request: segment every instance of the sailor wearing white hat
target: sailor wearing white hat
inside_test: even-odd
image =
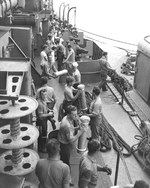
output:
[[[79,70],[78,69],[78,63],[77,62],[73,62],[72,65],[72,74],[74,78],[75,81],[73,86],[76,88],[77,88],[77,87],[81,82],[81,74]]]

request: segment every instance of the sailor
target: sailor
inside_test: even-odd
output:
[[[55,65],[56,60],[55,62],[55,56],[56,46],[55,45],[50,48],[52,49],[50,49],[48,54],[48,58],[50,69],[51,70],[53,71],[53,76],[55,76],[55,73],[58,71]]]
[[[60,143],[60,159],[70,167],[70,158],[71,152],[73,148],[73,146],[75,142],[83,133],[85,131],[84,128],[81,128],[79,123],[77,127],[74,126],[74,122],[78,119],[77,110],[77,108],[75,106],[71,105],[69,105],[67,110],[67,114],[62,120],[60,124],[60,128],[58,134],[58,139]],[[76,132],[77,130],[77,134]]]
[[[75,58],[76,61],[80,61],[82,56],[80,55],[83,54],[87,54],[88,52],[89,51],[85,49],[80,47],[78,43],[78,40],[75,40],[74,44]]]
[[[106,52],[102,52],[102,56],[100,60],[100,67],[101,65],[100,72],[100,79],[99,88],[103,90],[101,91],[107,91],[106,82],[108,71],[109,70],[111,69],[112,70],[111,66],[110,65],[107,60],[107,57],[108,53]]]
[[[66,115],[67,113],[67,108],[69,105],[73,105],[73,104],[79,96],[80,95],[82,91],[79,90],[74,88],[73,86],[74,80],[75,79],[71,76],[67,76],[66,79],[66,83],[64,93],[63,109],[64,109]],[[75,93],[77,94],[74,94]]]
[[[50,50],[52,47],[55,43],[54,42],[54,38],[52,34],[53,33],[49,33],[47,36],[47,38],[46,42]]]
[[[49,86],[48,85],[48,81],[47,77],[41,77],[42,86],[37,90],[36,96],[37,100],[39,97],[39,93],[41,89],[46,89],[47,93],[47,100],[46,98],[48,107],[50,110],[53,110],[54,106],[56,103],[56,96],[53,88]]]
[[[78,68],[78,63],[77,62],[73,62],[72,65],[72,75],[74,78],[74,82],[73,87],[76,88],[77,88],[77,87],[81,82],[81,74]]]
[[[88,116],[91,118],[90,124],[91,130],[91,137],[94,139],[100,140],[100,135],[102,120],[102,102],[100,96],[100,90],[99,88],[95,86],[93,89],[92,93],[92,97],[93,99],[90,105],[89,112],[87,115]]]
[[[97,140],[93,139],[88,142],[88,152],[84,153],[80,160],[79,167],[79,179],[78,184],[79,188],[95,188],[97,185],[98,176],[98,172],[101,171],[105,172],[109,175],[111,175],[112,171],[109,167],[105,166],[103,167],[99,164],[97,162],[95,158],[95,154],[100,151],[100,144]]]
[[[48,56],[47,55],[49,51],[48,45],[44,44],[43,47],[43,49],[40,54],[41,60],[40,66],[42,70],[42,75],[40,76],[47,76],[49,78],[54,77],[50,72],[50,68],[48,60]]]
[[[71,75],[72,69],[72,63],[75,62],[75,52],[72,47],[70,43],[67,45],[67,48],[68,50],[66,60],[63,62],[65,63],[69,74]]]
[[[44,149],[46,149],[45,147],[47,136],[47,124],[48,118],[53,117],[54,115],[53,111],[51,111],[48,109],[47,102],[47,93],[46,89],[41,89],[39,92],[39,97],[37,101],[38,101],[38,107],[36,111],[37,120],[36,125],[37,126],[38,126],[40,134],[38,142],[39,146],[38,147],[39,151],[43,152],[47,151]]]
[[[35,171],[39,181],[39,187],[42,188],[47,188],[45,187],[54,188],[69,188],[70,178],[71,180],[70,174],[70,170],[68,166],[60,160],[60,144],[57,139],[54,138],[49,140],[46,146],[47,154],[48,152],[48,157],[44,159],[39,159],[39,160],[36,166],[36,170]]]
[[[46,100],[47,106],[50,111],[54,111],[54,107],[56,103],[56,96],[53,88],[49,86],[48,85],[48,81],[47,77],[42,77],[41,79],[42,85],[37,91],[36,98],[38,99],[39,97],[39,93],[41,89],[46,89],[46,95],[47,93]],[[47,119],[51,122],[51,124],[54,131],[56,129],[55,120],[53,118],[53,117]]]
[[[57,65],[57,67],[58,71],[62,70],[63,66],[63,62],[65,58],[65,48],[63,44],[61,43],[60,42],[60,38],[56,38],[58,39],[55,39],[55,43],[57,47],[56,50]]]

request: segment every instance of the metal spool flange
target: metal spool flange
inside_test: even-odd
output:
[[[24,95],[20,96],[19,96],[18,100],[16,100],[13,106],[11,99],[10,101],[8,100],[0,100],[0,118],[3,119],[11,119],[18,118],[31,114],[38,106],[38,102],[34,99],[30,97],[26,96],[22,96]]]
[[[25,181],[22,188],[39,188],[34,184],[30,182],[26,181]]]
[[[6,174],[8,174],[14,176],[22,176],[30,173],[34,170],[35,170],[36,165],[39,159],[39,158],[38,154],[34,151],[30,149],[25,148],[23,149],[22,150],[22,160],[17,164],[13,163],[12,160],[12,151],[8,151],[3,153],[0,157],[0,172]]]
[[[37,128],[32,125],[21,123],[19,129],[20,130],[20,134],[16,137],[12,136],[11,133],[10,129],[10,125],[7,125],[0,128],[0,148],[7,149],[17,149],[21,148],[26,147],[29,145],[30,145],[36,141],[39,135],[39,130],[38,132]]]

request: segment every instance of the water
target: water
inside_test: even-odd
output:
[[[76,20],[75,18],[74,9],[70,13],[69,20],[71,24],[76,25],[77,28],[102,36],[125,42],[130,43],[137,45],[140,40],[145,36],[150,35],[149,28],[150,30],[149,23],[149,0],[112,0],[107,0],[103,1],[97,0],[90,1],[84,0],[54,0],[54,9],[59,16],[59,8],[62,2],[65,2],[66,6],[69,2],[69,7],[77,7],[76,12]],[[127,45],[109,40],[104,39],[100,37],[86,33],[84,34],[88,36],[101,42],[103,42],[113,46],[124,48],[131,50],[136,50],[136,47],[131,45]],[[62,17],[64,8],[62,4],[60,11]],[[65,12],[65,18],[67,17],[68,7],[66,7]]]

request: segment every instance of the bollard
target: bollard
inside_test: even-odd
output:
[[[86,111],[87,109],[86,99],[85,94],[85,85],[84,84],[80,84],[80,86],[79,84],[77,88],[82,91],[81,95],[79,96],[79,100],[80,108],[82,111]]]
[[[81,136],[79,137],[78,141],[77,152],[80,153],[85,152],[87,149],[87,139],[88,135],[87,137],[88,133],[87,135],[89,129],[88,124],[89,126],[90,118],[87,116],[81,116],[80,118],[81,124],[81,128],[84,128],[85,130]]]

